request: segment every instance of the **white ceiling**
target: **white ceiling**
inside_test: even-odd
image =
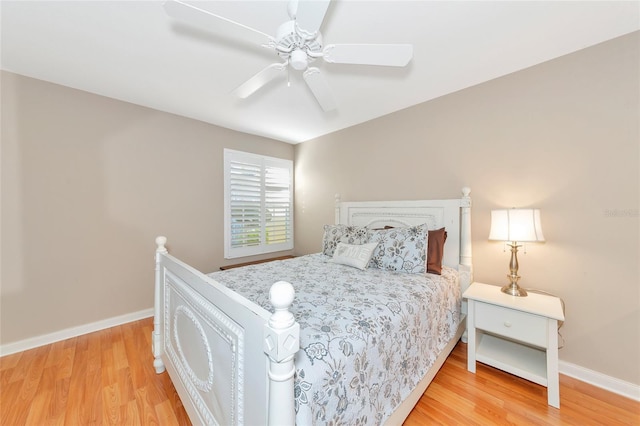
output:
[[[499,1],[332,1],[321,30],[326,43],[410,43],[414,45],[414,58],[407,68],[398,68],[318,63],[333,91],[339,109],[328,113],[323,112],[298,73],[290,72],[291,87],[287,87],[285,74],[246,100],[236,99],[230,92],[253,75],[278,59],[274,52],[216,32],[215,28],[205,31],[175,21],[167,16],[160,1],[2,1],[0,5],[1,29],[1,67],[5,70],[249,133],[297,143],[369,120],[542,62],[640,29],[640,1]],[[194,1],[198,6],[271,35],[288,18],[286,1],[236,1]]]

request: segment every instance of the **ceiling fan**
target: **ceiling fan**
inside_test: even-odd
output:
[[[324,45],[320,29],[331,0],[291,0],[288,4],[288,12],[290,19],[279,26],[274,37],[255,29],[179,0],[169,0],[164,3],[165,12],[171,17],[188,24],[210,29],[214,28],[219,32],[231,35],[273,50],[283,60],[266,67],[234,90],[233,94],[245,99],[276,78],[289,67],[302,72],[305,82],[324,111],[336,109],[336,104],[330,89],[320,69],[309,65],[320,58],[329,63],[371,65],[405,67],[413,57],[413,46],[409,44],[334,44]]]

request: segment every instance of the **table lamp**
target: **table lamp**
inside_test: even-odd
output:
[[[510,279],[510,284],[502,287],[501,291],[510,295],[522,297],[527,296],[527,291],[518,286],[518,281],[521,277],[518,274],[518,261],[517,257],[518,247],[522,247],[517,243],[526,242],[545,242],[541,227],[540,214],[540,209],[514,209],[509,209],[491,210],[491,226],[489,240],[502,241],[506,241],[511,249],[511,258],[509,268],[510,274],[506,276]]]

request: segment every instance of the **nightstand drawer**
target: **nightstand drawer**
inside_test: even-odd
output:
[[[476,303],[475,308],[475,327],[502,336],[537,346],[546,349],[548,340],[547,333],[547,318],[532,314],[495,305],[483,303]]]

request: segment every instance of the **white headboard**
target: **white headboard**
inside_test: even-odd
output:
[[[444,249],[443,264],[469,274],[469,282],[471,278],[472,257],[470,223],[470,215],[471,201],[469,188],[462,188],[462,198],[439,200],[388,201],[340,202],[336,195],[336,223],[349,225],[368,226],[372,228],[382,228],[387,225],[396,227],[416,225],[427,223],[429,229],[438,229],[445,226],[448,235]]]

